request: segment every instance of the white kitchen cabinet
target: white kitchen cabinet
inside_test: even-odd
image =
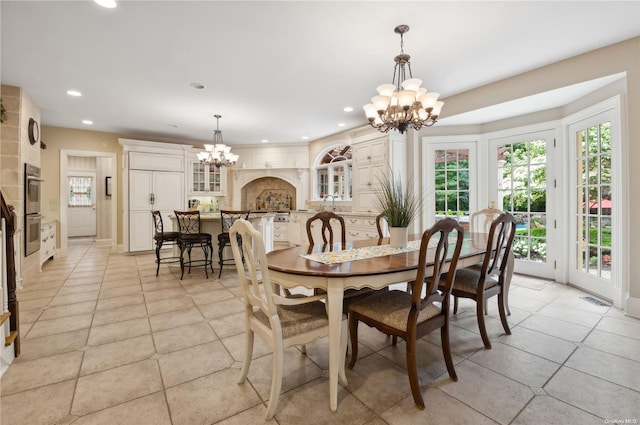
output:
[[[183,210],[185,205],[184,186],[184,172],[137,170],[131,169],[129,173],[129,251],[133,252],[153,249],[154,226],[151,213],[152,210],[159,210],[162,215],[166,232],[172,230],[169,215],[173,214],[173,210]]]
[[[47,260],[55,258],[56,248],[56,220],[44,223],[41,224],[41,236],[40,259],[40,271],[43,265]]]
[[[391,169],[397,177],[398,175],[406,184],[406,137],[394,134],[356,142],[352,145],[353,153],[353,183],[352,208],[354,212],[361,212],[374,213],[378,210],[376,192],[380,186],[380,180],[387,178]]]
[[[189,180],[189,194],[192,195],[218,196],[226,193],[227,189],[226,185],[227,167],[218,167],[212,164],[206,164],[202,163],[198,160],[190,159],[188,172]]]

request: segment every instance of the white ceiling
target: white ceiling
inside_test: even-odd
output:
[[[392,81],[393,58],[399,51],[400,38],[392,30],[399,24],[408,24],[412,29],[405,36],[404,51],[412,56],[412,72],[427,88],[446,97],[576,55],[640,35],[640,1],[568,1],[493,2],[307,1],[120,1],[116,9],[105,9],[90,1],[0,1],[1,24],[1,84],[20,86],[41,108],[43,125],[112,132],[145,139],[162,138],[207,143],[215,126],[214,114],[221,114],[220,127],[226,142],[233,145],[259,143],[263,138],[273,143],[300,142],[305,135],[311,140],[367,124],[361,108],[374,95],[376,85]],[[549,108],[548,99],[576,98],[605,83],[601,81],[574,86],[567,91],[518,101],[521,114]],[[480,111],[446,119],[446,102],[441,124],[477,123],[501,117],[499,106],[486,116]],[[84,95],[76,99],[65,94],[68,89],[80,90]],[[189,87],[193,82],[204,84],[204,91]],[[83,118],[95,121],[93,126],[82,125]],[[354,112],[343,112],[344,106],[353,106]]]

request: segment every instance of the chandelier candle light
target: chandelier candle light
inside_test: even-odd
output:
[[[205,144],[204,147],[206,151],[198,153],[198,158],[202,163],[211,164],[220,167],[224,166],[226,167],[234,165],[240,157],[238,155],[231,153],[231,147],[224,144],[223,141],[221,132],[219,129],[219,120],[222,115],[214,115],[217,121],[216,130],[214,130],[213,144]]]
[[[397,129],[401,134],[410,127],[418,130],[423,126],[430,127],[436,122],[444,102],[438,101],[439,93],[433,92],[428,92],[426,88],[421,87],[422,80],[412,77],[410,62],[410,56],[403,52],[403,34],[409,31],[409,25],[399,25],[393,30],[401,36],[401,53],[394,58],[395,63],[393,80],[393,84],[383,84],[377,87],[378,95],[370,99],[372,103],[362,106],[371,126],[386,134],[390,129]],[[408,69],[409,79],[405,78]]]

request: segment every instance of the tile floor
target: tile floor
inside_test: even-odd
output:
[[[272,355],[258,337],[248,383],[236,384],[243,350],[243,319],[240,288],[231,269],[224,271],[222,279],[206,279],[197,271],[180,282],[178,270],[164,265],[156,278],[153,255],[112,254],[86,240],[71,241],[68,257],[49,261],[42,273],[19,293],[23,352],[2,378],[1,423],[14,425],[61,424],[140,424],[261,424],[270,388]],[[484,350],[477,328],[473,303],[463,302],[450,332],[459,382],[450,381],[443,363],[438,332],[423,338],[419,346],[420,370],[426,409],[421,411],[414,406],[405,372],[404,345],[391,346],[389,338],[361,325],[360,358],[353,371],[347,371],[349,386],[340,389],[338,412],[329,412],[326,339],[307,347],[307,356],[294,347],[286,352],[283,389],[273,424],[458,424],[637,423],[640,418],[640,321],[626,316],[616,308],[596,306],[580,298],[587,295],[569,286],[515,275],[510,296],[512,336],[504,336],[493,301],[487,324],[494,348]]]

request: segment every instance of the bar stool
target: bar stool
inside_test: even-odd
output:
[[[239,219],[243,219],[248,220],[248,218],[250,211],[246,210],[220,210],[221,218],[221,232],[218,236],[218,244],[219,266],[220,267],[219,274],[219,278],[220,278],[224,264],[235,264],[233,257],[228,258],[224,258],[223,251],[225,246],[231,246],[229,231],[234,222]],[[238,234],[237,242],[240,247],[241,239]]]
[[[151,213],[154,221],[155,229],[154,239],[156,246],[155,248],[157,269],[156,270],[156,276],[158,276],[160,264],[163,263],[172,263],[180,261],[178,257],[160,257],[160,250],[164,244],[174,245],[178,243],[179,233],[174,231],[165,232],[163,228],[163,220],[160,211],[155,210]]]
[[[191,267],[204,267],[206,277],[208,278],[207,265],[214,273],[212,257],[213,253],[212,238],[210,234],[201,232],[200,215],[199,211],[174,211],[179,227],[179,232],[178,243],[180,250],[181,279],[183,278],[185,266],[189,266],[189,274],[191,271]],[[203,252],[204,259],[191,260],[191,248],[196,245],[200,246]],[[184,254],[186,249],[189,261],[184,261]]]

